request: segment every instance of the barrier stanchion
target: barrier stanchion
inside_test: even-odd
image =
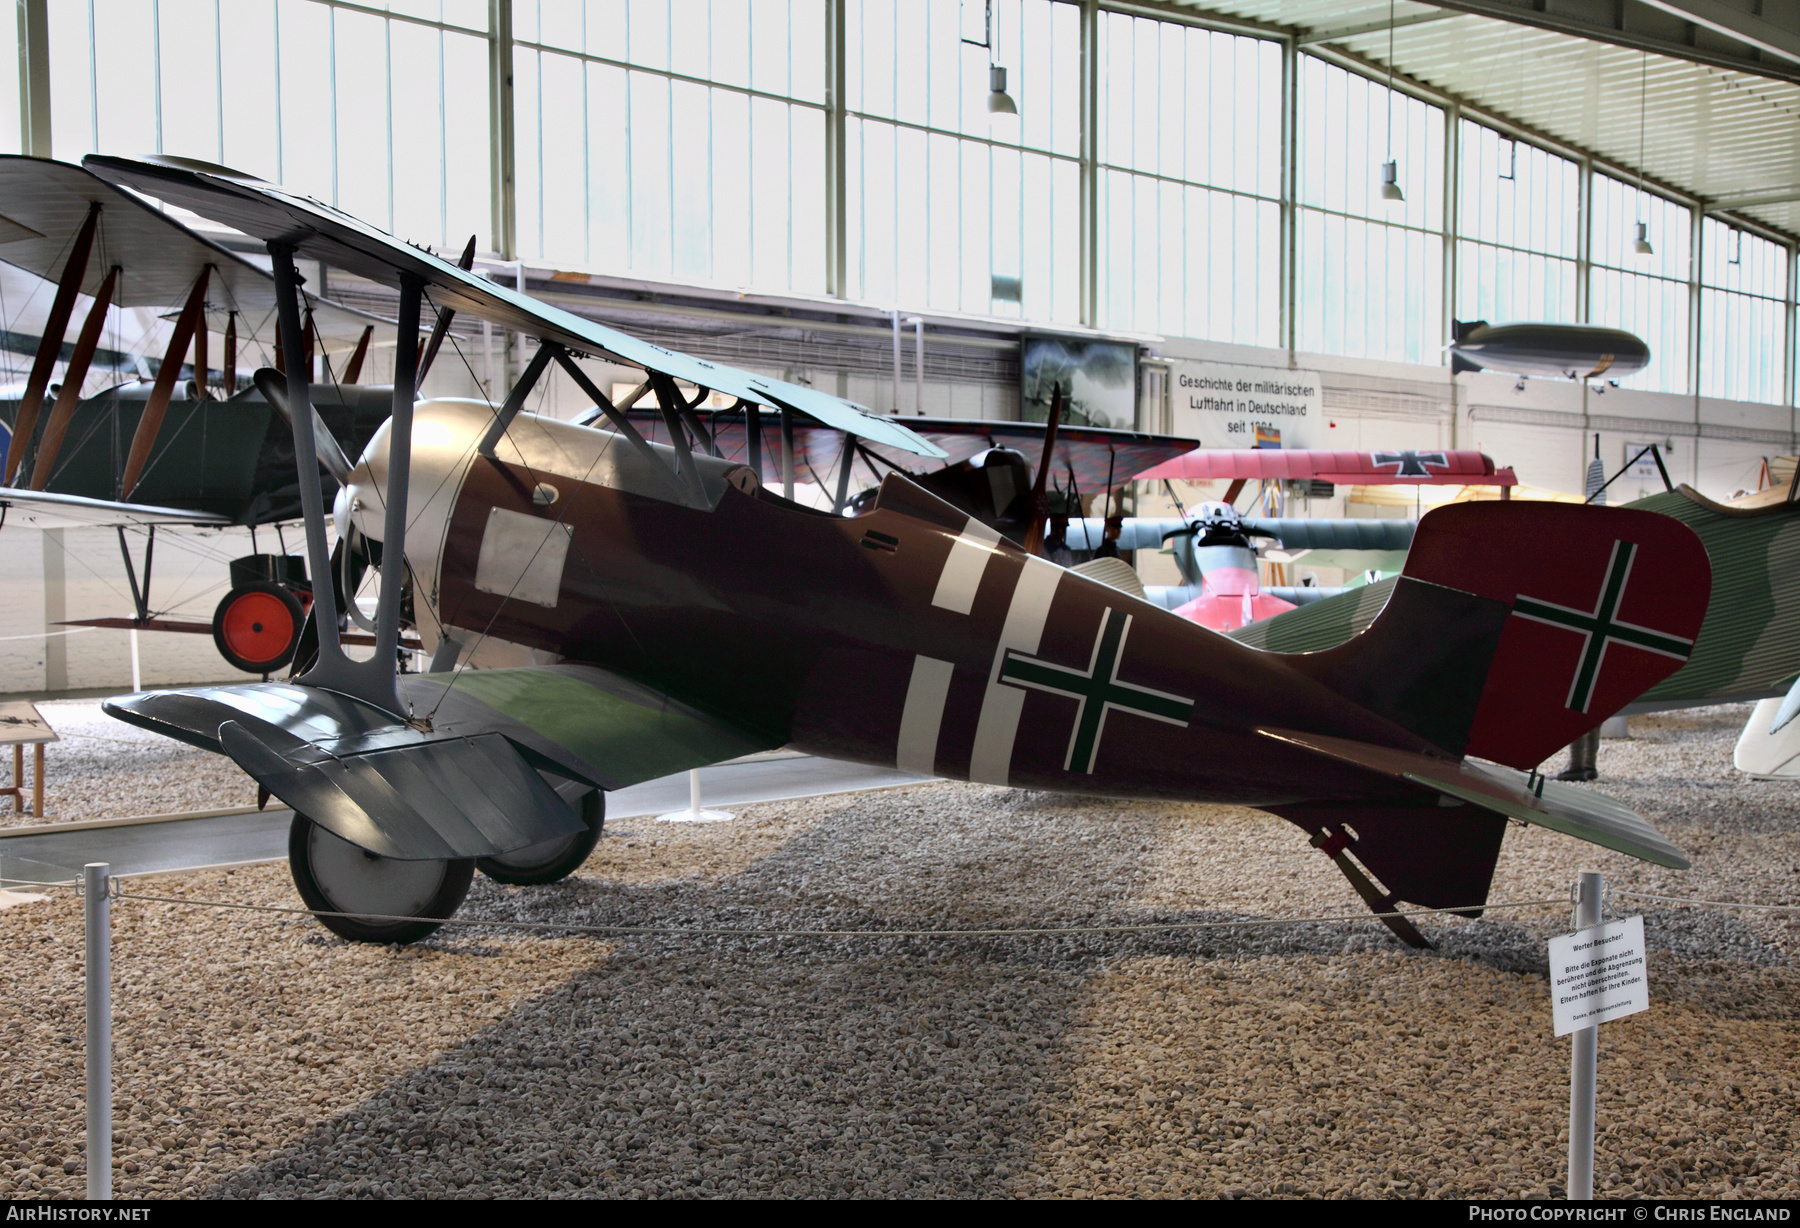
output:
[[[1596,1082],[1598,1023],[1572,1032],[1568,1175],[1566,1193],[1569,1200],[1592,1200],[1593,1193]],[[1602,875],[1597,872],[1581,872],[1575,886],[1574,928],[1577,932],[1599,925],[1601,921]]]
[[[84,867],[83,882],[86,948],[86,1195],[89,1200],[109,1200],[112,1196],[112,1064],[110,982],[110,868],[108,863],[89,863]]]

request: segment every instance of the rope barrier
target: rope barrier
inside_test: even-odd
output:
[[[1800,905],[1755,904],[1704,900],[1685,897],[1676,897],[1608,889],[1609,896],[1666,902],[1692,906],[1733,909],[1749,909],[1782,912],[1800,912]]]
[[[116,898],[179,905],[295,915],[480,927],[484,926],[549,932],[620,936],[695,937],[888,938],[976,938],[1191,931],[1210,929],[1295,925],[1361,923],[1395,917],[1420,917],[1483,910],[1568,906],[1565,899],[1517,901],[1445,908],[1293,918],[1253,918],[1240,920],[1069,926],[953,929],[776,929],[713,927],[598,926],[563,923],[383,915],[187,899],[120,892]]]

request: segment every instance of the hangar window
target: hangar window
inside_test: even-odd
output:
[[[1295,302],[1300,350],[1427,364],[1442,363],[1443,319],[1444,110],[1396,91],[1392,100],[1392,158],[1398,162],[1403,202],[1382,199],[1381,165],[1389,159],[1387,87],[1310,56],[1302,56],[1299,86],[1298,285]]]
[[[0,22],[0,68],[0,154],[16,154],[22,152],[22,138],[20,108],[18,34],[16,22]]]
[[[846,0],[845,210],[848,296],[865,301],[922,305],[931,309],[1068,321],[1080,319],[1080,9],[1048,0],[997,0],[992,6],[992,59],[1007,70],[1005,90],[1017,104],[1018,117],[989,122],[989,50],[962,41],[984,38],[984,5],[973,0]]]
[[[1784,361],[1789,252],[1786,247],[1713,218],[1703,218],[1701,241],[1701,318],[1700,389],[1703,396],[1779,404],[1784,398]]]
[[[696,7],[662,0],[580,4],[514,0],[517,232],[521,255],[601,271],[800,293],[825,292],[825,217],[824,0],[724,0]]]
[[[1106,326],[1270,346],[1280,342],[1281,47],[1275,42],[1117,13],[1099,14],[1098,206],[1100,323]]]
[[[1589,319],[1592,323],[1629,330],[1645,340],[1652,351],[1651,363],[1645,370],[1620,382],[1625,386],[1672,393],[1689,392],[1690,266],[1692,215],[1688,208],[1596,171],[1592,178],[1590,301]],[[1644,222],[1653,254],[1641,255],[1634,251],[1637,222]]]
[[[1465,119],[1459,125],[1458,244],[1456,255],[1455,315],[1462,320],[1574,322],[1577,318],[1580,178],[1579,164]]]
[[[53,155],[71,161],[93,151],[138,157],[150,150],[220,163],[286,184],[409,238],[459,248],[472,232],[481,248],[490,248],[487,11],[481,0],[429,0],[408,6],[414,16],[384,15],[320,0],[159,0],[155,5],[103,0],[68,0],[48,5]]]

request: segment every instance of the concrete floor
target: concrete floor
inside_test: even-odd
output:
[[[286,858],[291,809],[272,807],[266,811],[113,826],[84,826],[32,833],[32,828],[0,830],[0,882],[49,883],[78,878],[80,867],[91,862],[108,862],[114,875],[141,875]],[[715,765],[700,770],[703,805],[710,809],[916,783],[924,778],[899,771],[801,755],[777,755]],[[613,821],[686,809],[689,803],[688,775],[681,772],[607,795],[607,820]]]

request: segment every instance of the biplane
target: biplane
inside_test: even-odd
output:
[[[272,275],[133,195],[72,164],[0,155],[0,260],[53,286],[34,339],[8,320],[9,349],[29,345],[33,358],[26,383],[0,405],[5,450],[0,465],[0,527],[29,528],[111,527],[117,532],[135,607],[130,617],[76,619],[76,624],[211,634],[228,663],[265,675],[288,664],[313,588],[302,559],[281,548],[232,560],[232,584],[209,622],[168,617],[153,608],[151,593],[157,530],[247,527],[253,530],[298,519],[300,482],[281,403],[239,377],[240,358],[258,350],[284,365],[274,329],[275,297]],[[379,319],[308,294],[299,363],[310,368],[330,345],[349,359],[313,396],[314,410],[332,436],[357,455],[387,415],[390,392],[356,384]],[[106,383],[127,357],[112,341],[122,312],[141,307],[152,314],[176,308],[160,358],[124,380]],[[331,493],[347,467],[336,448],[339,472],[323,467],[315,478]],[[71,343],[66,336],[84,295],[88,306]],[[216,333],[224,340],[215,365],[208,342]],[[134,342],[156,341],[153,331],[141,330]],[[95,375],[107,386],[84,396]],[[137,562],[129,547],[142,542]]]
[[[1515,474],[1476,450],[1339,451],[1299,449],[1198,449],[1160,462],[1135,476],[1140,480],[1228,482],[1223,501],[1204,501],[1190,517],[1177,501],[1180,519],[1145,518],[1104,525],[1091,519],[1069,526],[1068,543],[1089,549],[1105,535],[1119,550],[1166,547],[1173,555],[1183,583],[1175,586],[1137,586],[1136,593],[1210,629],[1226,632],[1338,594],[1345,589],[1261,584],[1255,545],[1257,538],[1280,549],[1285,562],[1309,557],[1314,565],[1370,571],[1399,570],[1416,526],[1411,520],[1256,517],[1241,514],[1234,504],[1247,482],[1300,482],[1336,485],[1478,485],[1498,487],[1504,498],[1516,484]],[[1132,580],[1115,570],[1114,579],[1131,589]]]
[[[303,256],[397,288],[400,304],[392,414],[360,456],[333,513],[382,544],[375,656],[356,663],[342,653],[331,591],[321,585],[310,614],[319,648],[309,667],[284,681],[151,692],[107,702],[114,717],[229,756],[294,810],[289,859],[300,894],[330,928],[350,938],[401,942],[422,936],[459,904],[477,867],[507,881],[547,882],[574,871],[598,838],[607,789],[777,745],[964,780],[1084,795],[1246,803],[1298,825],[1379,912],[1406,902],[1479,913],[1510,817],[1539,824],[1667,866],[1686,866],[1685,857],[1638,815],[1601,796],[1544,783],[1535,765],[1681,666],[1705,615],[1707,554],[1685,524],[1651,512],[1565,505],[1471,504],[1437,509],[1421,521],[1395,594],[1369,633],[1336,651],[1299,657],[1257,651],[1031,553],[903,475],[889,472],[862,516],[829,515],[776,494],[753,465],[707,456],[675,428],[692,409],[677,380],[741,401],[754,439],[761,414],[806,412],[851,436],[928,456],[934,447],[899,423],[830,397],[656,347],[495,286],[307,197],[233,174],[91,156],[96,173],[264,240],[273,258],[283,338],[297,346],[302,326],[293,261]],[[416,326],[426,306],[464,311],[537,338],[539,350],[503,402],[415,399]],[[670,440],[653,444],[580,368],[579,354],[637,366]],[[525,399],[553,362],[594,401],[604,429],[524,413]],[[437,639],[433,672],[399,677],[394,659],[407,569],[421,632]],[[464,653],[488,634],[534,649],[539,665],[466,670]],[[286,375],[299,471],[315,465],[303,371]],[[326,566],[326,510],[316,487],[302,483],[308,560]],[[1406,942],[1426,941],[1405,917],[1385,917]]]

